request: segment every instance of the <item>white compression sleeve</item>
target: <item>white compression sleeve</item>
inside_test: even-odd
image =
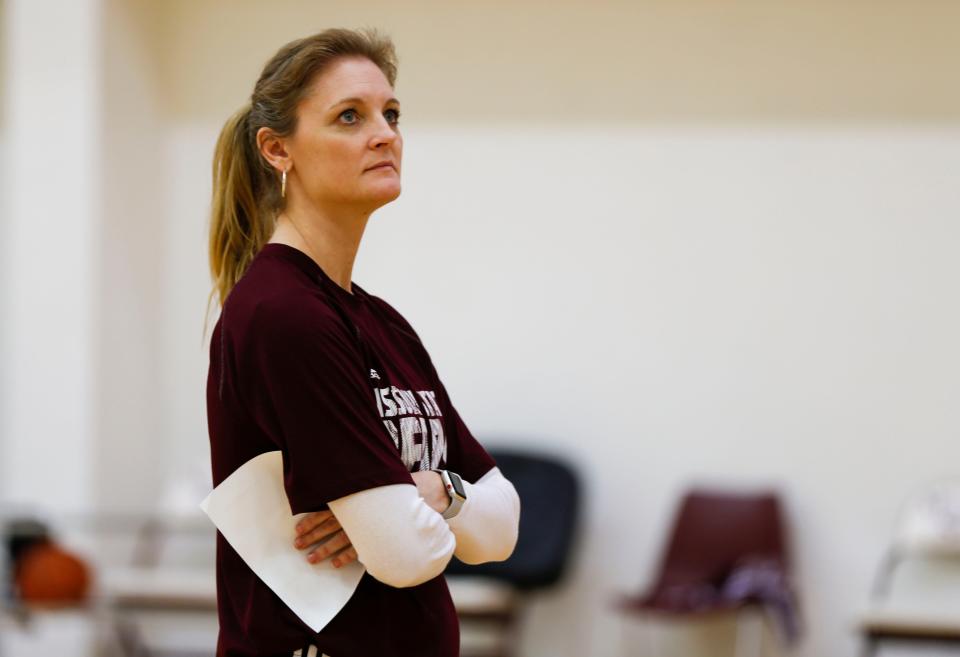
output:
[[[428,506],[414,484],[392,484],[364,490],[330,501],[329,507],[352,543],[360,561],[374,578],[391,586],[399,588],[414,586],[430,580],[443,572],[455,552],[456,538],[441,514]]]
[[[475,483],[463,482],[467,498],[458,514],[446,522],[456,537],[456,548],[454,555],[466,564],[476,564],[492,561],[503,561],[511,555],[517,542],[520,510],[520,499],[512,483],[504,477],[499,468],[494,467]]]

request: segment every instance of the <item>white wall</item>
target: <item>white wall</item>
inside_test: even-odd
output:
[[[851,627],[903,496],[919,483],[956,471],[958,422],[952,401],[960,394],[957,297],[960,266],[953,256],[960,234],[954,218],[960,195],[946,172],[960,168],[960,130],[699,129],[625,127],[617,131],[568,131],[561,142],[551,130],[406,131],[405,194],[371,221],[354,279],[398,306],[421,333],[458,407],[476,435],[498,443],[523,442],[569,455],[581,466],[587,489],[585,535],[574,577],[560,597],[535,605],[526,655],[614,655],[618,624],[604,606],[613,593],[640,589],[655,564],[680,487],[692,481],[780,486],[786,497],[810,633],[802,655],[853,654]],[[204,152],[196,129],[172,134],[175,170],[200,172]],[[196,393],[176,435],[202,448],[202,397]],[[199,307],[199,285],[178,303]],[[182,225],[201,220],[200,211],[177,216]],[[193,363],[191,381],[199,393],[199,365]],[[184,185],[200,206],[203,190]],[[184,309],[182,327],[195,325]]]
[[[652,573],[678,493],[691,481],[780,486],[786,496],[809,632],[800,655],[853,655],[851,625],[902,497],[917,484],[955,470],[960,313],[956,308],[960,148],[960,90],[948,81],[960,49],[949,28],[960,20],[960,6],[950,3],[825,3],[800,6],[693,2],[505,4],[464,7],[425,2],[334,10],[306,2],[212,2],[124,3],[108,3],[105,161],[104,214],[100,359],[96,499],[105,505],[118,490],[143,507],[164,478],[206,467],[208,452],[203,394],[207,352],[200,335],[209,283],[205,259],[210,157],[221,122],[242,103],[267,57],[286,40],[329,25],[379,25],[395,36],[400,52],[405,139],[404,194],[370,221],[354,280],[397,305],[423,336],[461,414],[482,441],[532,443],[567,455],[581,466],[587,491],[584,533],[572,578],[557,594],[534,602],[523,654],[618,656],[619,619],[606,609],[612,594],[639,589]],[[674,634],[665,641],[686,654],[714,654],[730,628],[711,628],[690,640]]]
[[[99,507],[117,511],[139,511],[155,502],[164,472],[169,439],[164,425],[166,414],[160,377],[163,317],[162,304],[164,280],[171,274],[164,262],[164,244],[168,229],[168,198],[162,136],[164,127],[154,54],[147,46],[155,4],[144,1],[107,0],[102,43],[103,53],[103,224],[98,236],[101,246],[99,284],[104,299],[97,334],[99,358],[96,371],[98,388],[97,421],[98,458],[93,494]]]
[[[0,433],[4,440],[0,470],[0,500],[21,505],[76,510],[90,505],[97,429],[94,417],[97,391],[94,381],[97,355],[94,342],[100,299],[97,281],[99,250],[96,240],[100,224],[100,68],[101,4],[95,0],[67,4],[11,1],[4,6],[4,118],[6,131],[3,241],[0,251],[4,327],[0,347],[0,389],[3,397]]]

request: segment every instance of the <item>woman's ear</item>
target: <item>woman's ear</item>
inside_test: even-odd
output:
[[[290,157],[286,149],[286,139],[277,135],[274,131],[267,127],[262,127],[257,131],[256,138],[256,142],[258,149],[261,154],[273,167],[279,171],[288,171],[291,167]]]

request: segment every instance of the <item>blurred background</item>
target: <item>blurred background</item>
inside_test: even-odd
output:
[[[420,333],[462,417],[485,446],[555,461],[578,483],[561,510],[572,518],[551,575],[512,598],[521,611],[504,653],[520,656],[759,655],[955,654],[960,631],[960,583],[949,579],[956,557],[958,504],[951,478],[960,471],[960,258],[960,83],[960,2],[895,0],[814,2],[671,0],[627,1],[330,3],[301,0],[0,0],[0,499],[7,547],[46,543],[48,551],[19,571],[24,551],[7,549],[0,655],[212,655],[217,623],[210,606],[214,534],[196,506],[211,488],[204,396],[209,336],[203,333],[209,281],[206,252],[213,144],[225,119],[245,102],[265,61],[285,42],[331,27],[377,27],[394,38],[400,58],[397,92],[403,106],[404,193],[372,217],[354,271],[354,281],[397,307]],[[742,534],[712,507],[750,498],[775,500],[773,539],[745,593],[731,590],[729,575],[758,554],[720,543]],[[920,558],[908,611],[890,621],[888,576],[913,546]],[[678,557],[681,502],[692,489],[708,502],[700,520],[716,524]],[[667,566],[706,561],[729,549],[728,561],[664,594]],[[790,642],[783,619],[799,620],[798,640]],[[515,586],[509,567],[488,577]],[[464,657],[473,631],[464,623]]]

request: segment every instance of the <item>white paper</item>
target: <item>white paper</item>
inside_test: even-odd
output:
[[[336,569],[328,557],[313,565],[307,561],[308,550],[299,550],[294,545],[296,521],[307,514],[292,515],[284,487],[281,451],[271,451],[255,457],[239,468],[217,486],[200,505],[229,543],[256,575],[305,623],[316,632],[322,630],[350,599],[366,569],[357,560]]]

